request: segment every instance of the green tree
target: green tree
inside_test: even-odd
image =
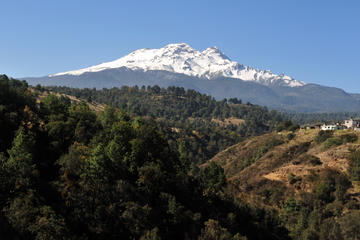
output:
[[[214,162],[212,160],[208,166],[207,165],[203,171],[202,178],[205,186],[209,188],[213,188],[214,189],[219,190],[226,185],[226,179],[223,168]]]
[[[225,228],[221,227],[221,226],[218,221],[211,219],[210,219],[203,224],[205,225],[204,227],[201,231],[201,235],[199,236],[198,240],[227,240],[232,239],[232,236],[230,232]]]
[[[33,157],[32,153],[35,142],[34,137],[23,128],[20,128],[17,133],[12,145],[12,149],[8,150],[9,157],[7,161],[4,165],[7,171],[11,174],[7,180],[10,184],[12,189],[26,188],[30,186],[32,179],[38,176],[35,164],[33,162]]]

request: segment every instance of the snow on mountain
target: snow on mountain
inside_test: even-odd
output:
[[[254,81],[266,85],[277,85],[294,87],[306,85],[305,83],[294,79],[292,77],[281,74],[277,75],[268,70],[261,70],[249,67],[230,60],[230,59],[215,47],[208,48],[201,52],[191,47],[185,43],[179,43],[177,44],[171,44],[159,49],[139,49],[121,58],[111,62],[104,63],[87,68],[50,75],[48,77],[66,75],[80,75],[87,72],[98,72],[104,70],[125,67],[135,70],[140,70],[144,71],[153,70],[161,70],[209,79],[210,80],[217,77],[227,77],[239,79],[246,81]]]

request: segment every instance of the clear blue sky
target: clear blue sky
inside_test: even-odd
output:
[[[39,76],[76,69],[114,60],[134,50],[141,48],[158,48],[170,43],[185,42],[200,50],[215,45],[233,60],[243,64],[262,69],[269,69],[276,73],[284,73],[306,82],[338,87],[350,92],[360,92],[359,76],[360,64],[360,0],[337,1],[325,0],[268,0],[258,1],[254,0],[214,1],[155,1],[124,1],[38,0],[1,0],[0,9],[0,72],[13,77]]]

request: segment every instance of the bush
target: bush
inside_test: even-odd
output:
[[[291,133],[290,132],[287,136],[287,139],[290,140],[294,139],[296,135],[297,134]]]
[[[299,176],[294,175],[293,173],[289,173],[288,175],[288,179],[290,184],[295,184],[297,182],[302,180],[303,179]]]
[[[318,157],[314,156],[310,156],[309,161],[308,159],[308,163],[309,163],[314,166],[321,165],[322,163]]]
[[[280,132],[286,130],[291,131],[295,131],[301,127],[297,124],[292,122],[293,121],[287,120],[289,121],[285,121],[281,123],[276,127],[276,131]]]
[[[350,134],[345,134],[340,136],[341,139],[343,143],[348,143],[357,141],[358,139],[357,135],[353,133],[348,133]]]
[[[321,143],[328,139],[329,137],[330,139],[333,135],[333,132],[331,131],[325,131],[321,130],[315,138],[316,139],[314,139],[316,143]]]
[[[291,197],[285,201],[283,205],[283,210],[286,212],[290,212],[297,211],[298,209],[298,207],[295,199]]]
[[[341,139],[339,138],[331,138],[327,139],[323,144],[323,148],[325,149],[328,149],[332,147],[341,145],[343,143]]]

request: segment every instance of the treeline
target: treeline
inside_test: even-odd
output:
[[[165,137],[155,128],[139,117],[133,118],[122,111],[109,107],[101,114],[95,114],[86,103],[72,103],[66,98],[49,95],[37,103],[26,84],[0,75],[0,119],[1,123],[0,148],[0,235],[2,239],[157,239],[288,239],[287,232],[279,221],[275,212],[270,212],[257,208],[251,208],[233,198],[225,189],[227,182],[222,168],[213,163],[195,175],[189,174],[190,166],[185,154],[171,150]]]
[[[322,123],[340,122],[342,122],[347,119],[354,118],[360,118],[360,113],[358,112],[335,112],[333,113],[285,113],[286,116],[293,121],[300,124]]]
[[[235,98],[225,99],[221,101],[216,101],[213,97],[203,94],[191,89],[187,90],[181,87],[170,86],[166,89],[156,86],[143,86],[140,88],[136,86],[132,87],[124,86],[120,88],[116,88],[97,90],[95,88],[91,89],[87,88],[83,89],[64,87],[46,87],[45,89],[74,96],[90,102],[94,101],[122,109],[131,114],[142,116],[149,116],[155,118],[165,118],[169,120],[187,120],[190,118],[199,118],[211,120],[212,118],[223,119],[232,117],[239,118],[250,121],[253,120],[261,121],[271,127],[282,119],[282,115],[274,111],[269,112],[266,107],[263,107],[249,103],[242,104],[242,100]],[[41,85],[36,87],[41,89]]]
[[[79,89],[64,87],[46,87],[47,90],[74,96],[87,101],[94,101],[118,108],[128,113],[135,118],[137,116],[146,117],[148,123],[154,125],[164,133],[169,141],[170,146],[174,149],[179,149],[181,143],[186,145],[187,156],[195,163],[202,163],[214,156],[218,152],[234,144],[247,137],[251,136],[260,135],[270,131],[288,128],[295,129],[299,126],[287,120],[284,116],[275,111],[268,111],[266,107],[262,107],[248,103],[243,104],[240,99],[234,98],[217,101],[212,97],[192,90],[185,90],[181,87],[168,87],[167,89],[156,86],[130,87],[125,86],[121,88],[104,89],[100,90],[92,89]],[[238,124],[231,122],[221,124],[217,119],[221,121],[225,119],[233,119],[238,120]],[[37,89],[44,90],[41,86],[37,86]]]

